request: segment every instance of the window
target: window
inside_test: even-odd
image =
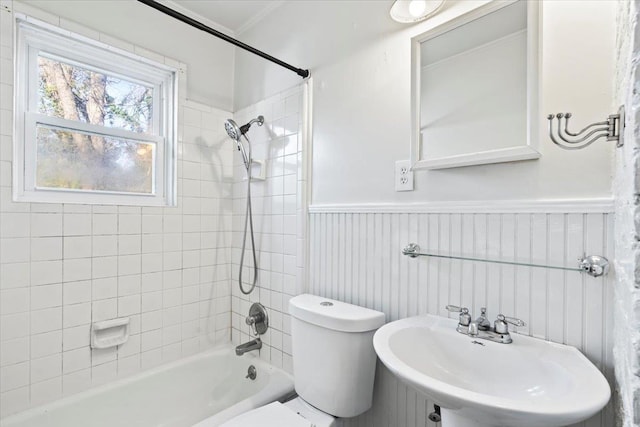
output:
[[[17,45],[15,113],[16,127],[14,146],[14,197],[17,201],[162,206],[175,205],[176,125],[176,70],[172,68],[70,33],[51,26],[19,18],[17,24]]]

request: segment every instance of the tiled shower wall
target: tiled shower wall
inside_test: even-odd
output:
[[[12,15],[2,10],[0,105],[0,360],[0,416],[4,416],[189,355],[229,339],[231,299],[229,285],[231,232],[231,151],[223,126],[227,113],[181,99],[179,115],[178,207],[163,208],[63,204],[13,203],[12,198]],[[118,317],[130,317],[131,327],[129,341],[116,349],[91,350],[89,346],[90,323]],[[25,11],[55,25],[73,25],[54,16],[29,9]],[[153,55],[152,59],[174,64],[170,59]],[[87,30],[86,34],[102,39],[100,34]],[[144,51],[133,48],[134,52],[145,55]]]
[[[262,338],[264,343],[259,357],[292,372],[290,324],[288,309],[288,302],[291,297],[300,293],[306,288],[305,265],[307,222],[306,188],[306,142],[304,125],[305,84],[276,95],[238,112],[235,116],[238,124],[243,124],[260,115],[264,115],[265,123],[262,128],[254,124],[248,134],[252,143],[254,159],[264,161],[266,180],[252,180],[251,191],[259,274],[255,291],[249,296],[243,295],[238,288],[238,279],[245,215],[247,184],[245,178],[246,173],[239,152],[234,155],[232,269],[232,338],[235,345],[253,339],[245,322],[251,303],[259,301],[266,307],[269,315],[269,330]],[[243,282],[246,289],[253,276],[253,260],[248,236],[245,254],[245,267],[243,271]]]
[[[448,304],[468,306],[475,317],[485,305],[491,318],[501,313],[523,319],[528,325],[518,329],[521,333],[577,347],[612,381],[612,310],[613,272],[603,278],[593,278],[579,272],[422,257],[411,259],[401,254],[401,249],[409,242],[418,243],[424,252],[448,255],[463,255],[480,258],[523,261],[556,266],[575,266],[582,253],[603,255],[613,260],[613,215],[602,213],[525,213],[513,214],[433,213],[359,213],[317,212],[310,215],[310,292],[383,311],[387,321],[426,313],[453,317],[443,308]],[[343,421],[344,426],[394,427],[436,426],[425,418],[432,409],[432,402],[405,386],[383,367],[379,365],[373,408],[358,418]],[[614,425],[611,404],[604,411],[580,426],[609,427]]]

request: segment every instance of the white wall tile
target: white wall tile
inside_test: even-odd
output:
[[[30,259],[30,239],[26,238],[0,238],[0,263],[7,263],[28,262]]]
[[[86,281],[68,282],[64,283],[63,288],[63,303],[66,305],[87,302],[91,301],[92,297],[92,282],[88,280]]]
[[[92,221],[91,215],[87,214],[76,214],[64,213],[63,225],[64,235],[67,236],[87,236],[91,235],[91,231]]]
[[[72,237],[64,237],[64,259],[79,258],[87,258],[92,256],[92,240],[91,236],[76,236]],[[66,217],[69,215],[65,215],[65,219]]]
[[[30,217],[31,226],[30,229],[30,233],[31,237],[61,236],[62,236],[62,218],[62,214],[56,213],[32,213]]]
[[[28,216],[18,213],[2,213],[0,216],[0,237],[4,238],[19,237],[28,237],[30,234],[30,222]],[[9,162],[1,162],[5,164]]]
[[[93,235],[92,238],[92,250],[91,254],[95,257],[110,256],[117,255],[118,251],[118,235]]]
[[[91,349],[87,346],[73,350],[62,352],[63,362],[63,373],[67,374],[78,371],[87,369],[91,367]]]
[[[30,336],[31,338],[30,355],[32,359],[39,358],[46,356],[58,354],[62,351],[62,331],[58,330],[50,332]]]
[[[18,313],[20,314],[0,315],[0,341],[5,341],[28,336],[30,331],[30,325],[29,321],[30,317],[30,313]]]
[[[91,282],[92,301],[93,300],[95,301],[104,299],[113,298],[117,296],[117,277],[106,277],[108,278],[94,279]]]
[[[29,310],[29,292],[28,288],[17,288],[0,291],[0,315],[12,314],[25,312]]]
[[[92,230],[94,235],[114,235],[118,233],[118,219],[117,215],[113,214],[93,214],[92,217]]]
[[[29,384],[29,372],[30,366],[29,362],[24,362],[0,368],[0,392],[4,392],[18,388]]]
[[[69,395],[78,393],[87,389],[91,386],[91,370],[89,369],[79,371],[68,374],[62,376],[62,381],[63,395],[67,396]]]
[[[35,261],[30,264],[31,285],[34,286],[63,282],[63,261],[41,261],[35,262]]]
[[[92,316],[91,309],[92,311],[91,303],[85,303],[66,305],[63,308],[63,325],[64,329],[88,324],[91,322]]]
[[[30,369],[30,379],[33,384],[41,381],[60,376],[62,372],[62,355],[59,353],[53,355],[31,360]]]
[[[28,408],[30,404],[30,387],[21,387],[21,388],[2,393],[0,393],[0,405],[3,409],[3,413],[12,414],[24,410]]]
[[[34,261],[61,260],[63,253],[63,241],[61,237],[40,237],[40,238],[31,238],[31,260]]]
[[[13,339],[15,340],[4,341],[0,347],[0,366],[12,365],[18,363],[28,361],[30,356],[30,346],[28,337]]]
[[[217,318],[230,316],[230,249],[231,204],[227,202],[232,186],[227,180],[233,159],[233,147],[228,144],[218,145],[227,114],[210,116],[203,120],[198,117],[211,108],[190,101],[188,113],[178,112],[190,124],[189,136],[198,137],[180,151],[179,206],[174,208],[147,208],[120,206],[14,203],[11,194],[12,131],[10,126],[0,128],[0,302],[0,366],[3,386],[0,390],[0,417],[108,382],[208,348],[229,338],[230,324]],[[102,352],[89,350],[90,323],[119,316],[130,316],[131,341],[119,349]],[[12,50],[3,45],[0,55],[0,106],[11,107]],[[44,13],[44,18],[86,35],[117,43],[115,39]],[[2,124],[12,121],[12,111],[0,108]],[[214,332],[200,327],[201,322],[214,325]],[[3,22],[11,22],[10,14],[2,14]],[[38,13],[38,9],[27,7],[30,12]],[[202,310],[201,306],[211,307],[212,311]],[[207,293],[200,292],[201,287],[209,289]],[[137,47],[124,43],[133,51]]]
[[[30,316],[30,326],[31,334],[37,334],[57,330],[62,328],[62,307],[56,307],[54,308],[50,308],[39,310],[31,311]]]
[[[62,397],[62,377],[56,377],[44,381],[32,384],[31,389],[31,405],[38,405],[58,399]]]
[[[3,264],[0,270],[0,289],[5,289],[28,286],[30,283],[30,265],[27,261],[22,263]]]
[[[71,327],[63,329],[63,351],[67,351],[75,349],[86,346],[89,341],[90,337],[90,325],[83,325],[75,327]]]
[[[62,295],[63,293],[62,284],[55,284],[36,286],[31,287],[30,299],[31,305],[31,310],[38,310],[46,308],[57,307],[62,306]]]
[[[65,282],[91,279],[92,275],[92,262],[90,258],[80,258],[78,259],[65,259],[63,262],[63,279]]]

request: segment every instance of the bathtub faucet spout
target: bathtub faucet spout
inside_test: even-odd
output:
[[[239,345],[235,348],[236,355],[240,356],[248,352],[253,350],[257,350],[261,349],[262,345],[262,342],[260,338],[256,338],[256,339],[250,341]]]

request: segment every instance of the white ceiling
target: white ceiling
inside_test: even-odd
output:
[[[224,32],[236,34],[241,33],[255,24],[272,11],[283,3],[283,0],[166,0],[163,3],[177,11],[200,21],[204,24]]]

